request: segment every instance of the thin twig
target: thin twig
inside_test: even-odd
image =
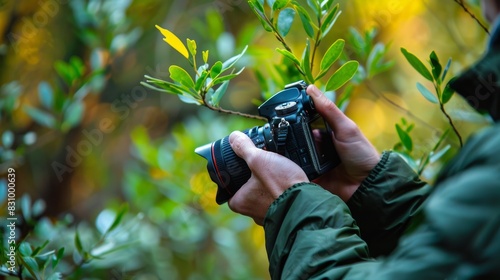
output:
[[[441,110],[448,120],[448,121],[454,132],[456,134],[460,144],[460,147],[463,147],[463,142],[462,138],[452,119],[446,111],[444,107],[444,104],[440,102],[440,108]]]
[[[455,43],[458,47],[460,51],[465,52],[469,51],[467,47],[463,44],[462,40],[460,39],[455,31],[451,29],[450,24],[449,24],[443,20],[443,17],[436,14],[435,10],[430,7],[426,1],[423,1],[423,3],[426,7],[429,12],[436,20],[436,21],[444,27],[448,33],[450,37]]]
[[[221,113],[235,115],[251,119],[254,119],[266,121],[268,120],[264,117],[256,115],[248,114],[236,111],[225,109],[211,105],[206,99],[206,94],[202,94],[202,99],[203,105],[211,110]]]
[[[490,33],[488,29],[475,15],[475,14],[468,9],[463,1],[464,0],[454,0],[458,5],[462,7],[462,9],[474,19],[487,34],[490,35]]]
[[[397,110],[404,113],[405,114],[409,117],[433,131],[438,135],[441,133],[438,129],[428,123],[417,116],[407,109],[401,106],[387,97],[382,93],[378,92],[372,85],[370,81],[366,81],[365,84],[369,91],[375,95],[391,105]]]
[[[247,118],[260,120],[267,121],[267,119],[263,117],[256,115],[249,114],[243,113],[236,111],[229,110],[218,107],[215,107],[207,103],[205,103],[205,106],[210,109],[217,112],[222,113],[235,115],[240,116]]]

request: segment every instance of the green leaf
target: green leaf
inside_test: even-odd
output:
[[[33,252],[31,247],[29,243],[25,242],[22,242],[19,247],[19,252],[24,256],[31,256],[31,255]]]
[[[268,32],[272,32],[273,30],[272,26],[269,24],[264,13],[264,9],[262,5],[259,1],[255,0],[249,0],[248,2],[250,7],[254,12],[261,23],[261,24],[266,31]]]
[[[333,27],[341,13],[340,11],[337,13],[339,7],[338,3],[327,15],[324,19],[322,24],[320,27],[321,33],[321,37],[319,38],[323,39],[330,31],[332,27]]]
[[[206,65],[208,63],[209,51],[209,50],[205,50],[207,51],[202,51],[203,60]]]
[[[431,152],[429,161],[431,162],[429,163],[433,163],[437,161],[441,158],[449,151],[451,147],[450,145],[446,145],[446,146],[442,148],[442,149],[437,152]]]
[[[75,247],[80,255],[83,255],[83,248],[81,240],[79,235],[78,230],[75,230],[75,234],[74,241]]]
[[[2,137],[2,141],[4,148],[9,149],[12,145],[14,142],[14,134],[12,131],[8,130],[7,130],[3,132]]]
[[[93,73],[94,72],[104,68],[105,60],[103,53],[103,50],[99,48],[94,48],[91,53],[90,56],[89,60],[90,64],[90,67]]]
[[[440,76],[442,71],[442,67],[436,54],[435,51],[432,51],[430,55],[430,61],[432,68],[432,74],[435,80],[440,82]]]
[[[252,9],[253,9],[262,13],[264,13],[264,8],[262,4],[259,0],[249,0],[248,2]]]
[[[191,95],[187,95],[183,94],[184,95],[178,95],[179,99],[183,102],[189,104],[194,104],[199,105],[203,104],[203,101],[200,99],[196,98]]]
[[[197,45],[195,40],[187,39],[187,46],[190,53],[193,58],[196,56],[197,50]]]
[[[59,272],[54,272],[53,274],[49,276],[46,280],[58,280],[63,279],[62,276],[63,275]]]
[[[417,82],[417,88],[422,95],[429,101],[436,104],[439,103],[437,97],[424,86],[421,83]]]
[[[80,123],[82,119],[84,111],[84,104],[77,100],[67,107],[64,113],[64,119],[62,124],[61,127],[63,131],[66,131],[73,127],[74,127]]]
[[[78,56],[74,56],[72,57],[71,57],[70,61],[69,61],[74,70],[75,76],[74,78],[80,78],[83,76],[85,69],[85,67],[81,59],[82,58],[76,57]]]
[[[41,251],[42,250],[48,245],[49,241],[50,240],[46,240],[42,245],[36,248],[33,251],[30,255],[32,255],[34,257],[38,255]]]
[[[276,48],[276,51],[283,55],[284,56],[289,59],[294,63],[299,66],[301,65],[300,61],[299,60],[294,54],[287,50],[283,49]]]
[[[448,103],[449,101],[452,97],[455,91],[450,87],[451,82],[455,80],[455,78],[452,78],[446,85],[442,93],[441,98],[441,103],[444,104]]]
[[[432,75],[422,62],[414,55],[403,48],[401,48],[401,51],[407,60],[413,68],[423,76],[423,77],[432,82],[433,81],[433,77]]]
[[[272,10],[275,11],[282,9],[291,1],[289,0],[277,0],[273,3],[272,8]]]
[[[278,28],[279,33],[284,37],[288,34],[293,23],[295,15],[295,10],[291,8],[285,8],[279,13],[277,26]],[[276,3],[279,1],[275,2]]]
[[[219,76],[222,70],[223,65],[222,62],[218,61],[212,66],[212,68],[210,70],[210,76],[213,80],[214,79]]]
[[[320,5],[321,5],[321,10],[324,12],[328,11],[333,3],[335,1],[333,0],[323,0]]]
[[[326,90],[330,91],[331,90],[336,90],[342,86],[347,82],[354,76],[358,69],[359,63],[356,61],[352,60],[347,62],[343,65],[332,75],[328,81],[326,86]]]
[[[311,66],[310,57],[310,42],[308,38],[306,41],[306,45],[303,52],[301,64],[301,68],[306,77],[305,77],[308,83],[314,83],[314,79],[312,76]]]
[[[193,80],[186,70],[176,65],[171,65],[169,68],[170,78],[174,81],[181,84],[189,89],[194,88],[194,84],[195,85]]]
[[[41,199],[39,199],[35,201],[32,206],[32,213],[33,217],[40,217],[44,210],[45,210],[46,206],[45,201]]]
[[[39,268],[38,264],[34,258],[30,257],[21,257],[20,259],[21,261],[32,276],[33,278],[37,279],[37,272],[39,272]]]
[[[120,223],[123,217],[128,210],[128,204],[123,204],[120,210],[116,216],[110,227],[107,229],[106,233],[110,232],[116,228]]]
[[[411,124],[408,126],[407,125],[406,132],[409,133],[413,130],[413,129],[415,126],[413,123]]]
[[[368,53],[367,49],[369,44],[367,42],[366,43],[364,38],[356,28],[350,27],[349,30],[349,37],[348,41],[351,46],[352,44],[352,48],[355,53],[362,58],[366,58],[368,54]]]
[[[150,89],[157,91],[173,94],[183,94],[184,91],[177,88],[178,87],[173,87],[176,85],[171,86],[170,83],[166,82],[163,83],[154,81],[148,81],[146,82],[140,82],[141,85]]]
[[[39,100],[40,98],[41,103],[45,108],[50,110],[53,108],[54,102],[54,94],[52,89],[50,85],[46,82],[40,82],[38,86]]]
[[[54,63],[54,67],[59,76],[61,77],[66,84],[71,85],[76,76],[74,71],[75,71],[72,67],[63,61],[57,61]]]
[[[213,84],[211,85],[216,85],[232,79],[236,77],[241,74],[244,70],[246,68],[243,68],[238,71],[238,72],[222,76],[220,76],[215,79],[211,82]]]
[[[318,4],[318,0],[307,0],[307,3],[309,7],[313,10],[317,18],[320,18],[321,14],[321,8],[319,2]]]
[[[197,77],[195,86],[194,88],[196,92],[200,92],[202,88],[205,84],[205,82],[208,76],[209,76],[209,72],[207,71],[202,71],[199,77]]]
[[[224,81],[221,86],[219,86],[212,96],[211,101],[212,105],[214,106],[218,106],[228,87],[229,81]]]
[[[296,5],[294,6],[297,11],[302,22],[303,27],[307,35],[311,38],[313,38],[315,34],[314,33],[314,29],[312,21],[307,12],[303,7],[299,5]]]
[[[31,209],[31,199],[29,195],[27,194],[26,194],[21,197],[20,205],[21,203],[21,208],[23,216],[26,221],[30,221],[32,220]]]
[[[396,124],[396,129],[401,142],[406,150],[409,152],[411,152],[413,148],[413,144],[412,139],[407,132],[403,129],[401,127],[399,124]]]
[[[443,81],[445,80],[446,76],[451,65],[452,60],[453,59],[449,58],[447,63],[444,69],[441,79]]]
[[[224,62],[223,61],[222,72],[223,72],[234,66],[239,59],[244,55],[248,47],[249,46],[245,46],[245,47],[240,54],[234,56],[230,58]]]
[[[320,73],[317,75],[316,80],[317,80],[326,74],[327,72],[331,67],[338,59],[341,55],[344,48],[345,42],[343,39],[338,39],[331,45],[324,55],[321,61],[320,66]]]
[[[368,77],[372,77],[384,69],[382,67],[386,64],[379,64],[382,59],[386,51],[386,49],[384,45],[380,43],[377,43],[372,49],[368,57],[366,64],[367,67]],[[388,65],[392,66],[391,64]]]
[[[53,255],[52,260],[52,267],[53,269],[58,265],[59,261],[63,258],[65,249],[64,247],[63,247],[59,249],[55,255]]]

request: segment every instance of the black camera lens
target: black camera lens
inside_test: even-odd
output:
[[[199,147],[194,151],[208,161],[207,167],[211,180],[216,183],[219,188],[216,197],[216,203],[221,204],[226,202],[238,191],[241,186],[247,182],[251,175],[251,171],[245,161],[236,155],[232,149],[229,142],[229,135],[212,143]],[[265,126],[252,128],[248,130],[243,131],[253,142],[259,148],[266,148],[266,140],[271,139],[270,128],[267,123]]]

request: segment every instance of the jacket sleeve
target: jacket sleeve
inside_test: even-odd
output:
[[[310,183],[296,184],[281,195],[270,207],[265,219],[266,247],[270,263],[270,271],[273,279],[300,279],[303,275],[307,280],[315,275],[328,275],[328,277],[339,278],[355,273],[366,274],[370,266],[378,265],[372,258],[392,251],[396,246],[403,232],[409,227],[410,221],[421,208],[423,200],[428,196],[430,187],[420,180],[415,172],[396,153],[385,152],[379,162],[347,204],[339,198],[317,185]],[[352,270],[362,263],[362,270]]]
[[[420,210],[423,202],[428,196],[432,188],[424,182],[420,180],[418,176],[399,155],[393,152],[384,152],[382,156],[381,160],[362,183],[358,189],[347,203],[350,210],[360,229],[362,239],[365,240],[368,245],[371,257],[375,257],[388,254],[395,248],[401,235],[408,229],[410,222]]]
[[[410,179],[404,188],[398,187],[399,178],[405,172],[383,162],[376,168],[384,167],[397,173],[386,178],[387,184],[383,184],[383,178],[376,179],[382,172],[376,172],[367,179],[367,185],[356,194],[358,200],[380,216],[373,215],[374,222],[364,221],[359,228],[351,212],[359,206],[351,205],[351,209],[338,197],[312,183],[302,183],[293,186],[282,194],[269,208],[264,223],[266,243],[272,279],[465,279],[500,279],[499,261],[500,237],[500,189],[498,185],[500,178],[500,165],[496,156],[500,153],[500,133],[495,132],[469,142],[439,177],[432,195],[423,203],[428,191],[421,193],[422,188],[429,188],[421,183],[414,184]],[[360,233],[364,230],[370,231],[372,236],[385,231],[399,240],[397,246],[389,255],[376,258],[369,252],[369,244]],[[417,213],[420,220],[417,227],[408,234],[401,236],[390,232],[391,228],[398,230],[407,227],[409,217]],[[370,198],[361,192],[380,187],[381,195]],[[391,155],[384,155],[383,161],[391,161]],[[379,236],[379,241],[388,242],[384,236]],[[387,211],[381,207],[389,207]]]
[[[423,227],[411,234],[409,239],[402,238],[403,242],[388,258],[374,259],[370,257],[367,244],[359,235],[359,229],[350,213],[349,208],[340,198],[330,193],[319,186],[311,183],[304,183],[295,185],[283,193],[269,208],[264,224],[266,244],[270,265],[270,274],[272,279],[394,279],[424,279],[428,276],[432,279],[444,279],[451,267],[456,265],[457,255],[440,249],[441,240],[436,232]]]
[[[269,208],[264,224],[266,244],[270,265],[270,272],[272,279],[310,279],[314,275],[320,275],[324,273],[342,275],[347,272],[352,264],[364,260],[369,261],[368,247],[359,235],[359,230],[346,205],[339,197],[333,195],[319,186],[312,183],[301,183],[293,186],[284,192]]]

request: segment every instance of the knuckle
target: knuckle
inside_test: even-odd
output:
[[[356,124],[355,122],[348,118],[347,118],[345,122],[343,133],[344,131],[344,134],[351,136],[359,135],[361,132],[359,128]]]
[[[330,100],[325,96],[322,96],[321,99],[322,99],[321,102],[326,112],[331,111],[338,110],[337,105],[336,107],[335,103]]]
[[[231,198],[228,202],[228,206],[230,209],[232,211],[236,213],[240,213],[240,210],[238,202],[236,197]]]

